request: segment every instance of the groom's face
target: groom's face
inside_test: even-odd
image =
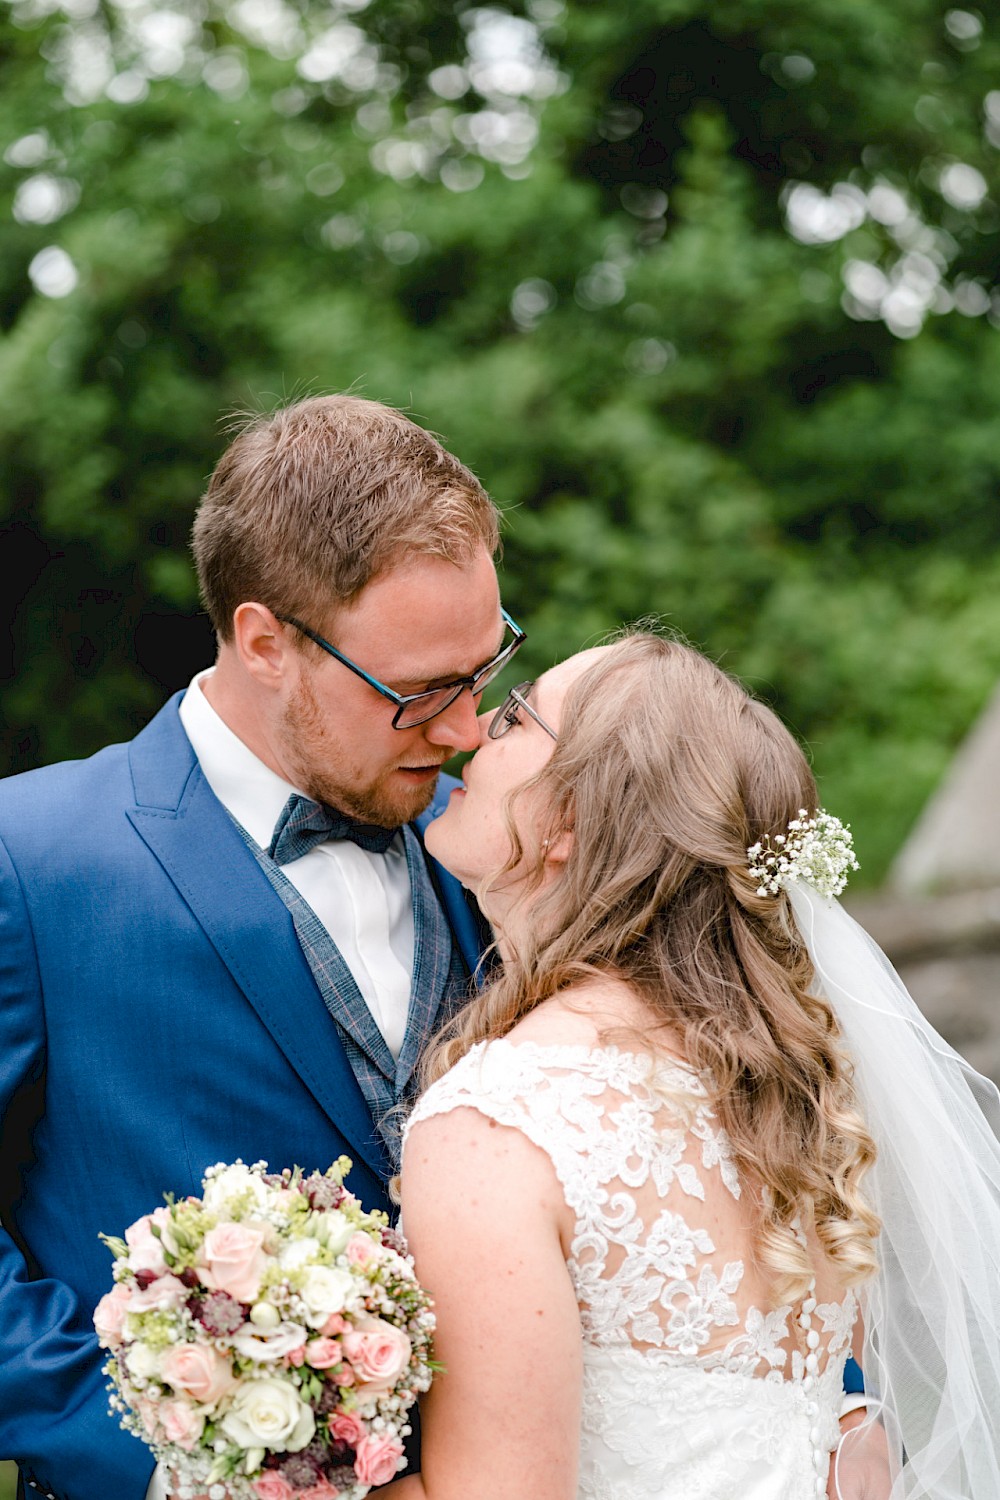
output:
[[[473,749],[479,744],[478,701],[466,690],[442,713],[415,728],[393,729],[394,705],[336,659],[312,648],[297,652],[284,703],[281,728],[283,760],[288,778],[308,794],[365,820],[390,827],[414,818],[430,803],[442,763],[458,751]],[[366,672],[401,695],[420,692],[475,671],[495,656],[505,635],[496,576],[490,555],[482,548],[468,564],[458,565],[441,558],[418,556],[384,572],[365,587],[354,602],[309,625]]]

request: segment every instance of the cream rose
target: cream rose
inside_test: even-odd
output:
[[[312,1328],[321,1328],[331,1314],[340,1313],[357,1294],[355,1279],[349,1272],[335,1267],[319,1266],[305,1267],[299,1289],[300,1295],[307,1309],[306,1320]]]
[[[315,1422],[312,1410],[302,1402],[290,1383],[266,1377],[248,1382],[239,1388],[231,1406],[219,1425],[224,1434],[239,1447],[245,1450],[262,1447],[278,1452],[297,1452],[308,1445],[315,1433]]]
[[[162,1362],[162,1377],[171,1387],[205,1406],[213,1406],[233,1390],[236,1382],[233,1376],[230,1362],[213,1349],[204,1345],[184,1343],[172,1347],[164,1356]]]
[[[393,1388],[409,1364],[412,1352],[411,1340],[404,1332],[383,1320],[366,1314],[356,1320],[355,1329],[342,1336],[343,1351],[363,1389],[362,1396],[388,1392]]]
[[[266,1232],[246,1224],[224,1223],[217,1226],[206,1235],[202,1247],[202,1263],[198,1269],[204,1284],[213,1289],[226,1292],[239,1302],[250,1303],[256,1301],[267,1259],[262,1247]]]

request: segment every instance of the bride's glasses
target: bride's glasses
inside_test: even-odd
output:
[[[519,714],[523,710],[554,740],[558,740],[558,735],[535,710],[527,700],[526,695],[534,685],[531,681],[525,681],[510,690],[506,698],[492,718],[487,732],[490,739],[496,740],[500,738],[519,722]]]

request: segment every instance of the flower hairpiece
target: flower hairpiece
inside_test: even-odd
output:
[[[805,809],[800,809],[798,816],[789,823],[787,834],[776,834],[772,843],[770,835],[747,849],[749,871],[759,882],[758,895],[776,894],[794,880],[803,880],[823,896],[837,896],[846,887],[848,872],[860,868],[854,852],[850,827],[820,808],[810,817]]]

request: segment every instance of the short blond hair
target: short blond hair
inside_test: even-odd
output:
[[[243,602],[254,600],[280,614],[323,620],[333,603],[351,601],[374,578],[405,556],[425,554],[464,564],[482,546],[494,555],[499,547],[499,512],[476,477],[430,434],[401,413],[380,403],[346,395],[312,397],[249,420],[222,456],[211,477],[194,522],[192,544],[203,602],[220,639],[232,639],[234,610]]]

